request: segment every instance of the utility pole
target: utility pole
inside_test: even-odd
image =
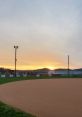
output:
[[[15,78],[16,76],[16,71],[17,59],[17,52],[18,46],[14,46],[15,52]]]
[[[70,74],[69,62],[69,54],[68,56],[68,78]]]

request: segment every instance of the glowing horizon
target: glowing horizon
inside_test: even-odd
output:
[[[37,65],[33,66],[26,66],[22,65],[24,66],[17,65],[17,70],[35,70],[40,69],[47,68],[51,70],[58,69],[67,69],[69,67],[65,65],[66,66],[62,65],[58,66],[50,65],[45,65],[39,66],[41,65],[35,66]],[[0,67],[0,68],[4,68],[14,70],[15,68],[14,64],[13,66],[10,66],[6,65],[8,66],[3,65],[1,66]],[[70,66],[70,69],[75,69],[75,67]],[[77,67],[80,68],[82,67]]]

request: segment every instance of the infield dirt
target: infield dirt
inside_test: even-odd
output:
[[[0,101],[2,101],[14,107],[16,107],[24,111],[32,114],[37,116],[38,117],[82,117],[82,79],[78,79],[79,78],[75,79],[57,79],[39,80],[31,80],[19,81],[11,83],[3,84],[5,85],[0,85]]]

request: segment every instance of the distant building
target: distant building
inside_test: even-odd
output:
[[[44,76],[48,76],[48,74],[50,70],[46,68],[44,68],[42,69],[34,70],[33,73],[37,75]]]
[[[68,69],[58,69],[52,70],[45,68],[41,69],[33,70],[17,70],[17,75],[16,73],[17,77],[21,77],[34,76],[38,77],[43,76],[64,76],[68,74]],[[1,68],[0,69],[0,77],[3,78],[8,77],[6,78],[10,77],[13,78],[14,76],[14,70],[7,69]],[[82,76],[82,68],[80,69],[72,69],[74,70],[70,69],[69,71],[69,74],[72,75],[78,76]]]
[[[55,75],[55,71],[53,70],[49,70],[48,72],[48,76],[52,76]]]
[[[12,78],[15,76],[12,74],[10,74],[9,77]]]
[[[54,72],[57,76],[57,74],[62,75],[67,75],[68,73],[68,69],[57,69],[55,70],[54,71]],[[82,69],[73,69],[75,70],[70,69],[69,72],[70,75],[82,75]]]
[[[73,70],[72,71],[72,75],[82,75],[82,69],[75,69]]]
[[[68,70],[66,69],[57,69],[54,71],[57,76],[57,74],[62,75],[67,75],[68,74]],[[71,73],[71,70],[69,70],[69,73]]]
[[[7,76],[4,74],[0,76],[2,77],[0,78],[5,78]]]

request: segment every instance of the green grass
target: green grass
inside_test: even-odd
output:
[[[13,82],[23,80],[27,80],[27,78],[0,78],[0,84],[4,84],[9,82]]]
[[[0,78],[0,84],[5,84],[5,83],[18,81],[25,80],[30,80],[43,79],[55,79],[68,78],[68,76],[50,76],[52,77],[46,76],[42,76],[38,77],[34,76],[29,76],[31,77],[25,77],[27,78],[22,77],[16,78]],[[82,78],[82,76],[74,76],[70,75],[69,78]]]
[[[0,78],[0,84],[5,84],[6,83],[18,81],[25,80],[30,80],[43,79],[51,79],[51,77],[45,76],[38,77],[32,76],[30,77],[28,77],[24,78],[26,77],[13,78]]]
[[[34,116],[33,116],[24,112],[20,111],[19,109],[15,109],[1,102],[0,103],[0,117],[36,117]]]

